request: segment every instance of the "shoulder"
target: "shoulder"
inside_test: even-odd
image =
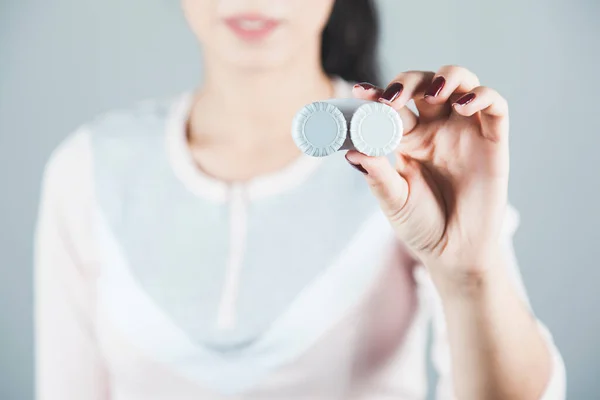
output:
[[[46,164],[43,175],[43,187],[42,194],[44,198],[67,197],[73,197],[75,193],[89,177],[91,169],[90,144],[90,130],[82,126],[63,140],[51,154]]]
[[[43,175],[42,187],[35,230],[36,265],[43,265],[60,259],[60,264],[67,264],[71,261],[70,257],[76,257],[83,264],[89,264],[92,251],[90,231],[93,202],[92,185],[90,181],[91,167],[89,156],[89,132],[83,129],[79,129],[62,142],[53,152],[47,162]]]
[[[62,202],[71,202],[91,191],[94,173],[98,163],[97,157],[102,161],[103,155],[110,155],[108,163],[118,163],[119,159],[127,159],[144,147],[144,143],[154,143],[159,141],[164,135],[166,124],[172,109],[182,100],[183,95],[169,99],[140,101],[125,109],[114,110],[101,114],[81,125],[58,145],[51,154],[44,168],[42,198],[60,198]]]
[[[92,139],[100,138],[125,140],[133,138],[148,137],[155,133],[162,131],[174,107],[180,102],[183,96],[164,99],[149,99],[138,102],[129,107],[122,109],[116,109],[99,115],[84,125],[84,128],[88,130]]]
[[[98,205],[98,177],[119,178],[125,176],[123,167],[131,169],[136,160],[128,161],[136,151],[141,152],[143,141],[152,141],[152,137],[162,134],[170,102],[145,101],[139,103],[128,109],[111,111],[97,117],[79,127],[65,138],[51,153],[45,165],[43,173],[36,226],[36,246],[43,252],[56,245],[67,243],[71,252],[86,263],[94,264],[93,259],[92,230]],[[111,176],[106,175],[107,169]]]
[[[103,148],[112,152],[112,155],[118,158],[119,153],[126,153],[128,148],[133,148],[148,142],[155,142],[164,136],[165,127],[175,108],[187,99],[187,94],[164,99],[152,99],[140,101],[127,108],[112,110],[101,114],[81,125],[64,139],[51,154],[45,166],[44,181],[56,186],[62,181],[78,182],[86,172],[90,172],[99,148]]]

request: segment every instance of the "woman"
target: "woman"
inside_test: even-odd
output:
[[[200,90],[166,101],[144,103],[129,110],[109,113],[83,126],[58,149],[47,166],[37,240],[38,398],[43,400],[238,399],[425,399],[426,328],[431,316],[434,326],[433,359],[439,374],[439,399],[564,399],[564,369],[549,332],[532,316],[520,281],[510,242],[517,224],[515,212],[507,207],[508,155],[508,112],[506,103],[495,90],[481,86],[476,76],[465,68],[446,66],[435,72],[402,72],[383,90],[376,83],[374,60],[376,21],[371,1],[296,0],[250,1],[183,0],[183,8],[189,24],[203,46],[205,79]],[[318,99],[351,96],[387,103],[400,113],[406,130],[393,167],[386,158],[371,158],[354,151],[321,159],[300,155],[289,134],[293,114],[305,104]],[[405,106],[413,98],[419,116]]]

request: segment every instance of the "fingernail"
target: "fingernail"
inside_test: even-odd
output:
[[[365,90],[376,90],[377,88],[376,86],[370,83],[366,82],[362,82],[354,85],[354,89],[355,88],[359,87]]]
[[[445,78],[441,76],[437,76],[439,77],[435,78],[429,87],[426,91],[424,97],[435,97],[440,93],[444,86],[446,82]]]
[[[403,85],[402,84],[398,82],[394,82],[388,86],[382,94],[379,100],[384,100],[388,102],[392,102],[399,96],[403,89]]]
[[[475,99],[476,96],[475,93],[468,93],[462,96],[453,103],[458,105],[463,106],[471,102]]]
[[[354,168],[362,173],[366,175],[368,175],[368,173],[365,168],[361,166],[363,165],[353,163],[346,157],[347,162]]]

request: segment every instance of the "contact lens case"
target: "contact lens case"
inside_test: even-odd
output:
[[[403,130],[402,121],[398,113],[390,106],[379,102],[350,98],[345,99],[332,99],[310,103],[298,111],[293,120],[292,127],[292,136],[295,143],[302,152],[312,157],[322,157],[330,155],[339,150],[355,150],[370,156],[382,156],[390,153],[399,145]]]

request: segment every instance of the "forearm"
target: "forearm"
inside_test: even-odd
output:
[[[517,292],[516,288],[501,261],[496,261],[494,265],[486,265],[485,273],[454,279],[433,277],[441,297],[448,333],[455,391],[458,399],[511,399],[511,400],[540,398],[551,376],[552,363],[549,349],[540,333],[534,318]]]

